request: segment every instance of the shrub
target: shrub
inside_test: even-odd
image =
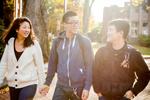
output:
[[[150,36],[146,35],[139,35],[138,38],[139,45],[147,47],[150,47]]]

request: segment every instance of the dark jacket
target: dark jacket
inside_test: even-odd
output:
[[[145,88],[149,81],[150,76],[150,72],[147,65],[146,64],[140,53],[137,51],[132,47],[126,44],[122,49],[118,50],[114,50],[110,44],[107,45],[107,46],[100,48],[97,52],[95,56],[95,60],[93,70],[93,84],[94,90],[96,93],[100,93],[99,92],[106,96],[114,97],[117,96],[123,96],[128,90],[132,90],[132,92],[136,95]],[[136,77],[137,75],[137,82],[134,84]],[[125,62],[123,66],[123,61]],[[136,72],[136,76],[135,74]]]
[[[54,76],[55,72],[57,72],[58,80],[58,84],[65,86],[69,86],[75,88],[79,87],[83,87],[85,89],[89,90],[91,86],[92,82],[92,67],[94,59],[92,50],[91,43],[86,37],[80,35],[82,39],[84,46],[84,52],[81,50],[78,39],[78,34],[75,34],[70,44],[68,38],[67,39],[65,33],[62,33],[59,37],[55,38],[52,45],[48,67],[48,73],[45,84],[49,85],[51,82]],[[59,44],[58,42],[59,39]],[[85,54],[82,54],[83,53]]]

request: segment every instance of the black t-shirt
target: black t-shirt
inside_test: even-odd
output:
[[[17,62],[24,51],[20,52],[16,51],[15,46],[15,41],[14,43],[14,47],[15,55],[17,60]]]
[[[130,90],[136,95],[145,88],[149,81],[149,78],[150,72],[141,54],[135,49],[129,45],[126,44],[122,49],[118,50],[114,50],[111,45],[108,45],[99,49],[96,54],[95,56],[95,60],[93,70],[93,85],[95,92],[99,93],[100,91],[103,95],[112,96],[122,96],[129,90]],[[134,86],[133,85],[133,84],[137,75],[138,79]],[[123,62],[126,61],[126,62],[124,65]],[[136,72],[136,77],[135,75]],[[125,66],[126,65],[128,66]]]

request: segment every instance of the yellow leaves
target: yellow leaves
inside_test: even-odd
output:
[[[0,95],[3,94],[7,93],[9,90],[9,88],[7,87],[5,88],[0,90]]]
[[[134,6],[138,6],[142,4],[144,0],[131,0],[132,5]]]
[[[150,6],[146,6],[146,10],[150,10]]]
[[[54,0],[55,2],[59,4],[60,2],[60,4],[64,2],[64,0]]]

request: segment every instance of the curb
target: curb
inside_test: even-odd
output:
[[[150,56],[143,56],[144,59],[150,59]]]

